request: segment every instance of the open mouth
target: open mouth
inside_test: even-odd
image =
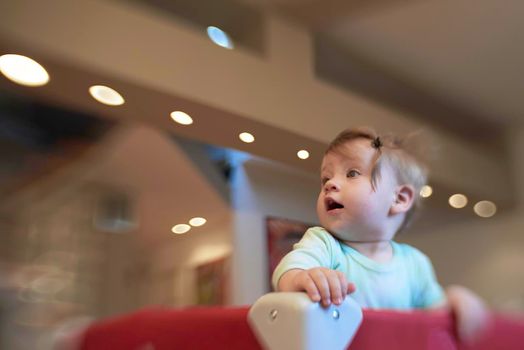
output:
[[[344,206],[331,198],[327,198],[325,201],[325,203],[327,211],[328,211],[345,208],[344,207]]]

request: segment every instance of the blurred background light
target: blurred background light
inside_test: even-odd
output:
[[[433,192],[432,186],[426,185],[422,187],[420,191],[420,196],[424,198],[427,198],[431,196]]]
[[[207,27],[207,33],[209,37],[215,44],[224,48],[231,49],[235,48],[233,42],[227,33],[220,29],[220,28],[212,26]]]
[[[170,117],[176,122],[182,125],[191,125],[193,122],[193,118],[186,113],[181,111],[173,111],[175,112],[171,112]]]
[[[240,134],[239,135],[240,140],[241,140],[246,143],[251,143],[255,141],[255,137],[251,134],[247,132],[244,132]]]
[[[479,216],[484,218],[488,218],[494,215],[496,215],[495,214],[497,210],[496,206],[493,202],[484,200],[477,202],[474,206],[474,212]]]
[[[101,85],[97,85],[89,87],[89,92],[94,99],[101,103],[112,106],[118,106],[124,104],[125,101],[121,94],[115,90],[109,87]]]
[[[461,194],[455,194],[451,196],[450,195],[449,201],[448,201],[450,205],[451,206],[458,209],[463,208],[467,205],[468,201],[467,197],[465,195]]]
[[[309,158],[309,152],[306,150],[301,150],[297,152],[297,153],[298,158],[305,160],[305,159]]]
[[[9,80],[22,85],[34,87],[42,86],[48,83],[49,79],[49,75],[43,66],[31,58],[25,56],[14,54],[6,54],[1,56],[0,57],[0,72],[6,76]]]
[[[172,232],[176,234],[183,234],[187,232],[191,229],[191,226],[190,226],[186,224],[177,224],[172,228]]]
[[[190,225],[196,227],[198,227],[203,225],[208,221],[204,218],[200,217],[193,217],[189,222]]]

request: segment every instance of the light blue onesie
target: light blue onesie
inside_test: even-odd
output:
[[[393,257],[391,261],[386,263],[378,263],[336,239],[322,227],[313,227],[307,230],[300,242],[294,245],[294,249],[283,258],[273,273],[272,282],[275,289],[279,279],[287,271],[291,269],[309,269],[315,267],[323,267],[343,272],[349,281],[356,285],[356,290],[351,296],[363,307],[371,308],[398,309],[428,308],[445,300],[444,292],[436,280],[431,262],[422,252],[408,245],[391,242],[393,249]]]

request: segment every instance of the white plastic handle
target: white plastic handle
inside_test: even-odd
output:
[[[248,321],[251,327],[263,347],[269,350],[341,350],[347,348],[357,331],[362,321],[362,312],[360,307],[351,297],[347,296],[342,304],[338,306],[332,305],[326,308],[322,307],[319,303],[312,302],[305,293],[294,293],[281,292],[266,294],[257,300],[249,310]]]

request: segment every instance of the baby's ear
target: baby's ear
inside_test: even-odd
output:
[[[393,214],[397,214],[406,213],[411,208],[414,202],[415,191],[414,187],[410,185],[405,184],[403,185],[399,185],[396,189],[394,200],[392,205],[390,209],[390,214],[395,215]]]

